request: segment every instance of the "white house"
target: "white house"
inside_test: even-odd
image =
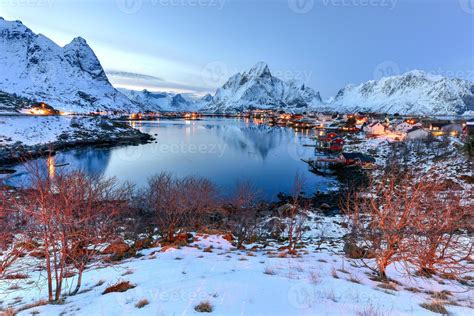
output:
[[[409,140],[420,140],[429,138],[430,132],[423,129],[424,128],[417,127],[415,127],[407,131],[406,135],[406,139]]]
[[[379,122],[375,122],[365,127],[365,130],[368,134],[373,135],[384,135],[386,127],[381,123]]]
[[[405,133],[412,129],[413,128],[418,127],[422,127],[422,125],[421,123],[411,124],[407,122],[404,121],[399,124],[395,126],[395,131]]]

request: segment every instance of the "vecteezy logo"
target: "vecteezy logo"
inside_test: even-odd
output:
[[[459,0],[459,3],[463,11],[469,14],[474,14],[474,0]]]
[[[126,162],[134,162],[138,160],[142,157],[143,153],[143,150],[141,146],[126,146],[128,147],[119,148],[118,153],[118,158]]]
[[[314,0],[288,0],[288,7],[295,13],[299,14],[303,14],[307,13],[313,9],[314,5]]]
[[[207,64],[201,71],[201,76],[205,84],[213,87],[221,83],[229,77],[229,72],[228,68],[226,64],[220,61],[216,61]]]
[[[316,298],[316,293],[314,289],[311,285],[303,283],[293,285],[289,290],[288,295],[288,300],[290,304],[296,308],[301,309],[307,309],[311,307],[314,303]]]
[[[117,8],[118,6],[119,10],[126,14],[134,14],[140,11],[143,5],[143,0],[116,0]]]
[[[375,80],[379,80],[384,77],[400,75],[400,71],[399,67],[397,63],[393,61],[384,61],[376,66],[373,73],[373,76]]]

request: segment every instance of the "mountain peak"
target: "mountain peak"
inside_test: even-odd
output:
[[[84,45],[88,45],[87,42],[84,38],[80,37],[75,37],[71,42],[71,44],[75,44]]]
[[[247,73],[250,77],[257,77],[255,78],[261,77],[259,78],[266,77],[270,77],[272,76],[270,70],[268,66],[265,62],[259,62],[253,66]]]
[[[10,29],[23,32],[27,31],[31,31],[25,26],[24,26],[22,22],[18,20],[12,21],[6,20],[2,17],[0,17],[0,30],[3,29]]]
[[[7,21],[3,19],[0,22],[0,83],[0,90],[34,100],[38,98],[56,108],[68,112],[87,112],[98,109],[133,111],[135,105],[110,84],[100,63],[93,51],[83,38],[78,37],[62,48],[44,35],[36,34],[19,21]]]

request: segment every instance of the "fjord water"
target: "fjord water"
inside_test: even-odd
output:
[[[156,140],[152,143],[135,146],[128,146],[109,148],[89,148],[58,153],[49,163],[45,163],[45,172],[54,173],[64,169],[69,170],[80,169],[90,173],[98,173],[134,183],[139,187],[145,185],[151,175],[166,171],[181,177],[192,175],[204,177],[213,181],[224,194],[231,193],[237,181],[249,181],[262,192],[267,199],[274,199],[279,192],[290,193],[293,185],[294,176],[298,173],[305,177],[304,192],[309,195],[317,191],[325,191],[336,184],[334,179],[315,175],[309,172],[307,164],[300,159],[315,156],[314,148],[302,145],[313,143],[313,131],[292,129],[284,127],[270,127],[257,120],[213,118],[193,121],[179,120],[140,121],[129,122],[135,127],[154,136]],[[10,183],[18,182],[26,177],[24,166],[20,166]]]

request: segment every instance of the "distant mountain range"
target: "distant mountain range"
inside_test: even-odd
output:
[[[331,106],[334,109],[341,109],[348,112],[361,111],[366,111],[387,113],[444,115],[463,114],[474,111],[474,83],[466,80],[446,78],[441,76],[432,75],[422,71],[415,70],[398,76],[386,77],[376,81],[370,81],[356,86],[350,85],[339,91],[332,101]]]
[[[421,71],[412,71],[402,75],[383,78],[377,81],[372,80],[357,86],[350,85],[340,90],[337,95],[323,102],[319,93],[302,83],[294,80],[285,81],[273,76],[267,64],[260,62],[247,71],[233,75],[213,96],[207,95],[199,99],[193,98],[186,95],[161,92],[118,90],[111,85],[98,59],[85,40],[79,37],[62,48],[43,35],[34,33],[19,21],[7,21],[0,17],[0,102],[0,111],[17,110],[30,104],[35,101],[43,101],[60,110],[81,113],[98,110],[131,112],[146,111],[182,111],[233,112],[254,109],[279,109],[290,112],[319,111],[347,112],[362,111],[408,114],[421,114],[454,115],[474,113],[474,83],[466,80],[454,79],[431,75]]]
[[[147,90],[139,91],[123,89],[118,89],[121,92],[134,102],[139,105],[142,111],[199,111],[208,103],[213,100],[211,95],[207,95],[200,99],[193,98],[180,94],[176,94],[165,92],[151,92]]]

